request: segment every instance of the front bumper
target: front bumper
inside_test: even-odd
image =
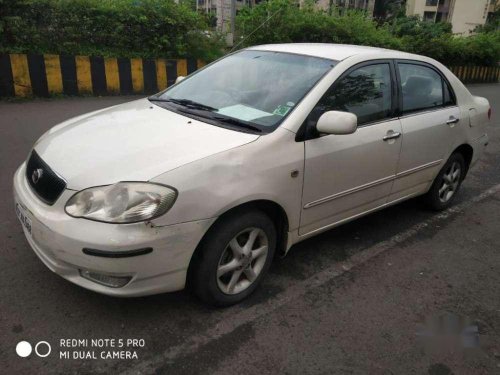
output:
[[[14,177],[14,199],[25,211],[31,220],[31,234],[24,228],[26,238],[36,254],[49,269],[70,281],[85,288],[108,295],[128,297],[148,295],[179,290],[185,287],[187,270],[192,254],[201,239],[215,219],[202,220],[161,227],[155,226],[154,221],[130,224],[108,224],[70,217],[64,211],[64,204],[75,192],[66,189],[53,206],[48,206],[37,198],[31,190],[25,178],[25,163],[19,167]],[[132,278],[128,284],[119,288],[108,287],[89,280],[80,276],[80,269],[111,276],[128,276]],[[82,248],[88,248],[109,251],[122,251],[140,249],[149,247],[153,249],[151,253],[133,257],[117,258],[108,258],[85,254]]]

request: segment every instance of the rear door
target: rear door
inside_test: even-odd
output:
[[[450,85],[438,69],[429,64],[406,60],[399,60],[395,63],[399,86],[399,104],[401,112],[400,120],[403,132],[401,154],[395,181],[388,201],[393,201],[425,191],[445,161],[451,150],[457,129],[464,124],[460,117],[460,112]]]

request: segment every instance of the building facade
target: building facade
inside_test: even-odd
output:
[[[374,8],[376,0],[316,0],[316,6],[321,9],[328,10],[332,7],[334,7],[341,13],[347,9],[357,9],[366,11],[369,15],[373,15]]]
[[[500,0],[406,0],[406,15],[411,16],[416,15],[429,22],[448,22],[452,24],[453,33],[461,35],[469,35],[477,26],[484,25],[499,4]],[[215,15],[217,29],[230,34],[228,44],[231,44],[234,25],[231,21],[238,10],[245,6],[254,6],[262,0],[196,0],[197,10]],[[334,10],[341,14],[347,9],[356,9],[365,11],[369,16],[373,16],[376,4],[385,0],[315,0],[317,8],[327,11]],[[297,0],[298,6],[302,5],[304,0]]]
[[[226,34],[226,42],[228,46],[232,46],[234,41],[234,19],[237,11],[246,6],[254,6],[261,0],[196,0],[196,10],[200,12],[204,12],[208,14],[212,14],[214,16],[215,24],[211,26],[216,26],[217,30]]]
[[[232,16],[232,12],[236,13],[242,8],[246,6],[255,6],[263,0],[196,0],[196,10],[208,13],[212,13],[216,18],[216,25],[217,29],[225,32],[229,32],[231,27],[230,22]],[[357,9],[366,11],[371,17],[373,13],[376,0],[315,0],[316,7],[326,11],[334,8],[341,13],[348,9]],[[301,6],[304,0],[297,0],[297,4]]]
[[[420,16],[423,20],[431,22],[448,22],[452,24],[452,29],[454,34],[468,35],[478,26],[485,24],[490,13],[494,11],[497,0],[407,0],[406,5],[406,14],[409,16],[415,15]]]

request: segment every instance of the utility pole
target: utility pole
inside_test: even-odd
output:
[[[225,35],[226,41],[227,46],[233,46],[234,40],[235,23],[236,7],[236,0],[217,0],[217,9],[216,7],[217,15],[217,29]]]
[[[235,26],[236,6],[236,0],[230,0],[231,2],[231,11],[230,30],[231,35],[230,38],[230,46],[232,47],[234,44]]]

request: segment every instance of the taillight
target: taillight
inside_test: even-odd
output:
[[[488,119],[491,120],[492,111],[491,106],[488,111]]]

